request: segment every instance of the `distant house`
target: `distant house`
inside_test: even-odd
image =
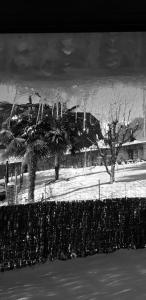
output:
[[[145,160],[146,162],[146,139],[144,138],[140,138],[142,139],[131,141],[133,142],[127,142],[123,144],[120,151],[118,155],[117,161],[125,161],[125,162],[129,160],[135,161],[138,160]],[[95,155],[98,157],[98,162],[100,157],[98,154],[98,151],[97,149],[93,149],[91,150],[97,152]],[[101,144],[101,148],[104,150],[105,147],[106,149],[106,146],[102,146]],[[108,154],[107,159],[109,158],[110,161],[110,150],[109,152],[109,156]],[[92,148],[91,146],[90,149]]]
[[[135,160],[139,159],[142,160],[146,160],[146,138],[140,138],[142,139],[131,141],[133,142],[128,142],[124,143],[121,150],[119,154],[119,158],[123,158],[125,160],[132,159],[130,160]]]

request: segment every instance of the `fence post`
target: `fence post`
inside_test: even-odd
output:
[[[98,180],[98,185],[99,197],[99,201],[100,199],[100,180]]]
[[[126,182],[125,184],[125,199],[126,197]]]

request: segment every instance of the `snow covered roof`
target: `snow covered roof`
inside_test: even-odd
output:
[[[146,139],[142,139],[140,140],[135,140],[131,142],[127,142],[122,145],[122,146],[126,146],[135,145],[142,144],[146,143]],[[108,149],[109,148],[108,144],[107,146],[102,142],[104,141],[100,141],[99,143],[99,147],[103,149],[106,149],[104,148]],[[86,150],[86,151],[97,150],[97,149],[96,145],[93,145],[88,148],[86,148]],[[83,152],[85,151],[85,149],[83,149],[80,151]]]
[[[127,142],[122,145],[124,146],[128,146],[133,145],[142,144],[146,143],[146,139],[144,140],[135,140],[131,142]]]

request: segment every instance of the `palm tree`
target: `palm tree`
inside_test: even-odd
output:
[[[77,136],[77,128],[75,131],[74,121],[71,125],[71,110],[65,109],[63,115],[57,118],[52,114],[52,110],[49,105],[45,105],[43,112],[43,116],[41,116],[40,121],[38,117],[39,105],[34,105],[34,110],[30,109],[30,102],[28,105],[19,107],[20,106],[15,107],[14,115],[8,118],[3,124],[2,129],[0,133],[0,138],[1,142],[5,145],[6,149],[3,155],[3,159],[11,156],[22,157],[22,172],[27,163],[28,168],[29,182],[28,193],[28,197],[29,201],[34,201],[35,177],[36,179],[37,161],[51,154],[55,155],[55,179],[56,181],[59,177],[60,157],[63,152],[65,152],[68,147],[75,151],[75,140],[74,136]]]
[[[49,151],[54,157],[55,179],[55,181],[59,179],[60,159],[63,153],[64,153],[68,150],[70,150],[71,154],[74,155],[83,147],[83,121],[79,119],[77,123],[75,120],[75,115],[74,110],[78,107],[76,106],[73,107],[69,109],[65,108],[64,108],[63,112],[56,117],[55,112],[53,117],[51,119],[50,117],[51,130],[47,132],[45,136],[45,140],[46,140],[48,145]]]
[[[88,122],[86,130],[84,130],[83,125],[84,114],[82,112],[78,119],[76,119],[76,114],[75,112],[78,106],[74,106],[69,109],[65,107],[62,109],[62,113],[60,113],[59,105],[62,105],[58,102],[58,110],[54,109],[54,114],[49,116],[49,119],[51,130],[48,130],[45,136],[45,139],[48,145],[49,153],[53,155],[54,157],[55,180],[59,180],[59,175],[60,161],[62,154],[69,150],[73,156],[83,148],[91,146],[93,144],[90,138],[95,138],[98,133],[98,135],[101,140],[102,135],[99,121],[95,119],[95,123],[96,124],[92,125]]]
[[[59,180],[60,156],[68,149],[70,149],[71,154],[75,155],[76,152],[79,151],[88,140],[84,134],[83,129],[83,120],[75,121],[75,115],[74,111],[77,107],[75,106],[70,109],[64,108],[62,112],[56,113],[56,110],[52,115],[52,108],[48,105],[44,105],[43,109],[43,113],[39,119],[40,106],[32,104],[29,100],[29,105],[17,106],[15,109],[15,114],[6,120],[0,133],[0,141],[7,147],[2,157],[14,156],[23,158],[22,166],[22,171],[27,163],[28,168],[29,180],[28,197],[29,201],[34,201],[34,194],[37,165],[38,160],[46,157],[51,154],[55,159],[55,180]]]
[[[48,153],[48,146],[43,138],[43,134],[44,136],[43,130],[39,130],[42,125],[36,124],[36,117],[37,113],[33,112],[31,116],[29,115],[26,109],[21,113],[13,116],[10,122],[8,122],[9,126],[8,127],[6,122],[0,133],[0,138],[1,142],[5,145],[6,149],[3,155],[3,159],[12,156],[20,157],[23,159],[22,166],[22,170],[27,163],[28,167],[29,181],[28,194],[28,201],[34,201],[35,178],[36,178],[37,163],[40,158],[45,157]]]
[[[46,135],[47,142],[49,149],[51,153],[52,155],[53,153],[54,158],[55,176],[55,180],[58,180],[59,178],[60,159],[61,155],[66,151],[68,145],[66,132],[65,131],[62,127],[61,124],[57,124],[59,125],[53,127]]]

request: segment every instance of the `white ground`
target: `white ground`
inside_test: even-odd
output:
[[[49,184],[49,180],[54,178],[54,170],[50,170],[37,172],[36,184],[35,193],[35,201],[40,201],[43,193],[44,198],[55,201],[70,201],[77,200],[100,199],[110,198],[123,197],[146,197],[146,162],[142,162],[138,163],[122,166],[118,165],[116,168],[116,181],[113,185],[109,183],[109,175],[105,171],[105,166],[100,166],[76,169],[72,168],[68,169],[60,169],[60,180],[52,184]],[[27,191],[28,181],[28,174],[25,174],[24,179],[24,185],[23,189],[19,195],[19,203],[27,203],[27,197],[28,189]],[[100,196],[99,193],[99,179],[100,181]],[[46,182],[46,188],[44,187]]]
[[[65,261],[56,261],[24,268],[0,273],[0,300],[43,300],[47,299],[54,300],[132,300],[146,300],[146,249],[141,249],[139,250],[120,250],[110,254],[99,254],[92,256]]]

